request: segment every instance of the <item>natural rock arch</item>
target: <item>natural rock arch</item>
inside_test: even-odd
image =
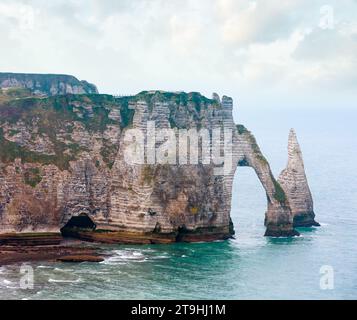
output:
[[[248,166],[253,168],[259,179],[266,193],[267,199],[267,210],[265,214],[265,223],[266,229],[265,236],[292,236],[300,234],[293,228],[293,216],[290,208],[288,199],[283,189],[273,176],[268,162],[263,155],[253,135],[242,125],[237,125],[236,128],[237,129],[234,135],[233,152],[233,157],[234,163],[237,167],[242,166]]]
[[[53,99],[35,99],[24,109],[23,104],[27,99],[16,99],[3,105],[0,110],[2,122],[0,164],[5,170],[0,170],[0,233],[23,231],[59,231],[71,218],[86,213],[98,226],[96,234],[106,232],[120,241],[159,241],[166,242],[174,240],[184,225],[186,241],[209,241],[229,238],[233,233],[230,216],[233,177],[237,166],[249,166],[254,169],[266,192],[267,206],[265,221],[267,236],[289,236],[298,234],[293,227],[293,216],[300,225],[309,226],[314,220],[312,201],[303,167],[301,153],[294,134],[289,141],[289,163],[277,182],[273,175],[252,134],[242,125],[235,126],[232,114],[233,100],[225,96],[220,100],[216,93],[211,100],[196,92],[187,93],[181,92],[145,91],[131,97],[113,97],[105,95],[74,95]],[[229,172],[220,173],[221,164],[212,163],[169,166],[155,163],[132,165],[125,162],[125,133],[131,129],[147,130],[149,121],[155,121],[159,129],[223,129],[224,136],[233,133],[233,141],[226,139],[233,147],[233,166],[229,165]],[[19,133],[32,131],[31,137],[11,135],[15,128]],[[37,141],[44,141],[45,149],[38,148]],[[42,134],[51,131],[54,141]],[[39,107],[43,108],[41,113],[35,112]]]

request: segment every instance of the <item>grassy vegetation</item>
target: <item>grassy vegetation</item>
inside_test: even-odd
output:
[[[155,175],[155,169],[154,167],[149,165],[145,165],[142,170],[142,182],[146,184],[150,184],[153,180]]]
[[[133,100],[145,100],[148,104],[152,102],[153,99],[156,102],[173,102],[176,104],[187,105],[189,101],[198,104],[218,104],[217,100],[210,99],[205,97],[198,92],[192,92],[188,93],[184,92],[177,92],[155,91],[143,91],[133,97],[132,96]]]
[[[40,173],[40,169],[38,168],[31,168],[27,170],[24,175],[24,179],[25,183],[33,187],[36,187],[37,184],[41,182],[42,178]]]
[[[76,143],[72,143],[66,144],[58,140],[56,134],[62,130],[68,133],[68,138],[73,130],[73,121],[81,122],[89,132],[103,132],[109,124],[116,122],[109,118],[109,113],[112,107],[118,107],[117,103],[112,96],[100,95],[67,95],[65,96],[57,96],[45,98],[36,98],[13,100],[8,101],[0,106],[0,122],[5,121],[11,124],[16,123],[21,120],[27,128],[32,128],[35,124],[38,129],[38,133],[33,135],[35,139],[37,134],[43,135],[47,136],[54,148],[55,155],[49,155],[33,152],[12,142],[5,139],[2,129],[0,131],[0,158],[2,162],[7,163],[14,161],[15,158],[20,158],[23,162],[47,164],[53,164],[59,167],[61,170],[69,168],[69,161],[75,160],[80,153],[87,150]],[[92,106],[92,115],[85,109],[85,105]],[[74,110],[78,108],[83,115],[82,119]],[[16,134],[17,130],[11,130],[10,135]],[[103,150],[103,154],[108,154],[111,150]]]
[[[3,130],[4,129],[0,128],[0,158],[1,162],[6,163],[13,162],[16,158],[20,158],[25,162],[34,163],[49,164],[54,162],[55,160],[53,156],[39,154],[28,150],[24,148],[13,142],[6,140],[3,135]]]
[[[271,175],[272,180],[274,184],[275,191],[274,196],[275,199],[281,203],[285,203],[287,199],[284,191],[278,181]]]
[[[254,136],[242,125],[237,125],[237,129],[239,134],[246,134],[249,140],[252,150],[255,155],[255,157],[265,165],[268,165],[268,162],[261,152],[261,151],[258,145]],[[272,175],[271,174],[271,178],[274,184],[275,191],[274,196],[275,199],[281,203],[285,203],[287,198],[284,191],[280,185]],[[246,159],[244,159],[238,164],[242,166],[248,165],[248,163]]]
[[[23,88],[8,88],[6,89],[0,89],[0,103],[2,103],[15,99],[21,99],[31,97],[33,96],[33,94],[29,89]]]
[[[247,130],[243,133],[246,134],[247,134],[252,150],[255,155],[255,156],[262,164],[267,165],[268,165],[268,162],[261,152],[260,148],[259,147],[253,134],[246,129],[242,126],[244,129],[241,128],[240,130]]]
[[[117,124],[117,121],[109,117],[110,112],[115,109],[120,110],[121,120],[120,125],[122,129],[132,125],[135,110],[129,107],[130,103],[145,99],[151,109],[155,102],[164,101],[168,103],[170,111],[169,120],[172,127],[178,127],[175,119],[178,105],[187,105],[191,103],[197,112],[194,116],[199,124],[200,120],[199,115],[200,110],[208,104],[219,105],[217,101],[207,98],[196,92],[189,93],[179,92],[178,93],[157,91],[152,92],[144,91],[135,96],[116,98],[112,96],[95,94],[75,95],[71,94],[47,97],[34,97],[28,89],[14,88],[15,89],[0,90],[0,124],[6,122],[10,125],[21,122],[29,129],[36,127],[37,131],[31,133],[34,140],[40,134],[51,142],[55,155],[50,155],[34,152],[4,138],[4,132],[0,129],[0,158],[3,163],[13,162],[15,158],[19,158],[24,162],[57,165],[61,170],[69,168],[69,162],[76,159],[80,153],[87,150],[75,142],[65,143],[56,137],[59,132],[67,136],[67,140],[71,140],[71,135],[73,131],[73,122],[80,122],[89,133],[103,133],[110,124]],[[111,168],[118,150],[118,146],[113,144],[109,141],[103,141],[101,154],[105,163]],[[9,131],[10,135],[16,135],[19,131],[15,128]],[[5,95],[6,99],[1,100]]]
[[[197,92],[192,92],[188,93],[182,92],[176,92],[154,91],[143,91],[135,96],[129,97],[128,101],[135,102],[140,100],[145,101],[148,105],[148,109],[150,113],[153,109],[154,103],[159,102],[167,102],[170,110],[169,118],[170,126],[173,128],[177,128],[179,127],[175,120],[177,110],[177,106],[188,106],[188,104],[192,104],[196,112],[194,115],[198,123],[202,120],[199,117],[202,108],[204,108],[209,104],[218,107],[220,106],[219,102],[213,99],[209,99]],[[128,99],[126,98],[120,98],[123,99]],[[180,128],[185,129],[181,126]]]
[[[130,97],[124,97],[119,99],[118,98],[120,107],[121,123],[121,127],[122,129],[128,127],[133,124],[133,119],[135,111],[134,109],[129,108]]]
[[[250,132],[244,127],[246,126],[239,124],[237,125],[236,126],[236,127],[238,131],[238,132],[240,135],[246,133]]]
[[[19,133],[21,131],[17,130],[10,130],[9,133],[10,136],[13,136]]]
[[[109,169],[111,169],[114,163],[116,154],[117,154],[119,147],[119,145],[109,143],[111,142],[107,140],[104,140],[103,142],[103,146],[101,149],[100,153],[102,157],[104,162],[105,162]]]

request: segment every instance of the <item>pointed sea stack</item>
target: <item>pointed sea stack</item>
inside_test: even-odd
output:
[[[294,227],[303,227],[320,226],[315,220],[315,216],[313,208],[313,202],[312,197],[305,173],[304,165],[301,151],[294,129],[290,130],[288,145],[288,163],[286,168],[281,173],[278,179],[278,181],[286,194],[292,211]]]

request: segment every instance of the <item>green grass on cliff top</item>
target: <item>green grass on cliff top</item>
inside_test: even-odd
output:
[[[181,105],[186,106],[190,104],[193,109],[197,121],[199,121],[199,111],[209,104],[219,105],[217,101],[207,98],[196,92],[188,93],[180,92],[144,91],[134,96],[116,97],[102,94],[62,95],[47,97],[34,96],[28,89],[16,88],[0,89],[0,125],[7,122],[10,126],[21,121],[29,128],[38,127],[38,133],[31,132],[32,135],[41,134],[46,135],[54,146],[55,155],[48,155],[31,151],[26,148],[4,138],[4,131],[0,129],[0,160],[4,163],[13,162],[17,157],[25,162],[47,164],[53,164],[62,169],[69,169],[69,161],[75,160],[77,155],[86,150],[75,143],[65,144],[57,139],[57,133],[64,132],[69,138],[73,130],[73,122],[81,122],[88,132],[104,132],[108,125],[118,123],[109,117],[111,110],[119,110],[121,117],[120,125],[122,129],[132,125],[135,110],[129,105],[143,99],[147,102],[150,110],[155,102],[171,102],[169,120],[173,128],[177,126],[174,120],[174,110],[172,106]],[[105,142],[101,153],[105,162],[110,168],[113,163],[113,157],[117,151],[117,147]],[[66,150],[71,152],[65,154]]]

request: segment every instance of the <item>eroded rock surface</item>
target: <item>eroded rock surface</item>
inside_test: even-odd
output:
[[[233,101],[230,97],[214,95],[211,100],[198,93],[144,91],[135,96],[118,98],[107,95],[61,95],[37,98],[28,96],[9,100],[8,94],[0,103],[0,233],[11,232],[58,232],[75,216],[87,215],[96,226],[95,230],[70,229],[65,231],[84,239],[91,241],[137,243],[164,243],[176,241],[207,241],[230,238],[234,233],[230,216],[233,178],[237,166],[250,166],[254,168],[267,194],[267,210],[265,220],[266,236],[292,236],[298,234],[293,227],[293,214],[287,193],[275,179],[252,134],[243,126],[234,124],[232,114]],[[231,132],[232,152],[232,165],[229,172],[216,174],[221,165],[202,161],[198,164],[182,163],[161,163],[129,164],[125,158],[125,151],[128,144],[124,137],[127,130],[140,129],[148,143],[148,122],[154,122],[157,129],[175,128],[177,137],[179,129],[198,130],[205,128],[210,132],[217,127]],[[159,148],[166,143],[158,137],[154,145]],[[188,148],[188,160],[191,154]]]
[[[296,227],[303,227],[320,226],[315,220],[315,216],[313,208],[313,200],[307,180],[305,172],[302,154],[296,135],[295,131],[291,129],[288,142],[288,163],[286,168],[281,173],[278,180],[288,198],[293,217],[294,225]]]
[[[265,235],[277,237],[282,236],[294,236],[299,234],[293,227],[293,218],[288,199],[284,191],[273,175],[268,162],[261,152],[253,135],[242,125],[237,126],[238,137],[234,144],[239,151],[238,160],[238,166],[249,166],[254,169],[266,192],[267,200],[267,210],[265,219],[266,231]]]

